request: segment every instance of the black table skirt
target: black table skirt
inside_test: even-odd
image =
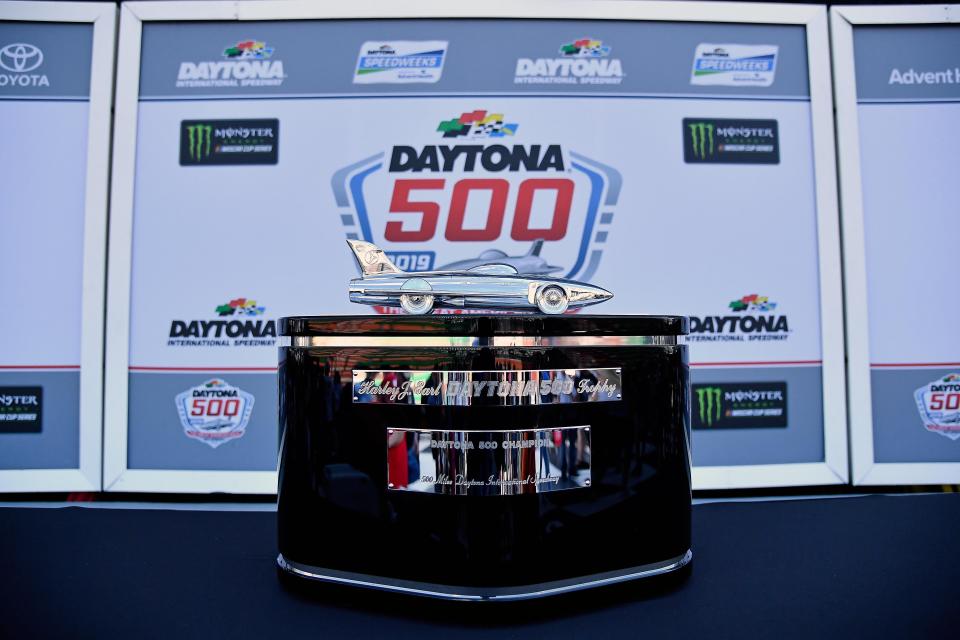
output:
[[[694,562],[690,574],[647,585],[635,584],[523,603],[449,603],[325,586],[303,590],[278,579],[275,567],[275,516],[271,513],[66,508],[62,509],[0,509],[0,637],[269,638],[531,638],[603,637],[608,638],[719,637],[829,638],[956,637],[960,634],[960,495],[937,495],[704,504],[694,507]],[[397,553],[417,553],[418,549],[397,549]],[[443,558],[423,558],[424,562],[444,562]]]

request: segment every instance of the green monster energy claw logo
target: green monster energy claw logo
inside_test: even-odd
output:
[[[714,154],[714,124],[700,122],[688,124],[691,134],[692,147],[695,158],[703,159]]]
[[[189,154],[191,159],[197,161],[210,155],[211,145],[212,126],[200,124],[187,126],[189,149]]]
[[[712,426],[715,421],[719,422],[721,414],[721,389],[718,387],[705,387],[696,389],[699,411],[700,422],[708,426]]]

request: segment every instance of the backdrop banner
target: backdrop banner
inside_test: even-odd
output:
[[[283,315],[397,312],[350,304],[346,284],[357,273],[345,239],[363,239],[381,246],[400,268],[413,271],[509,260],[518,270],[590,281],[616,293],[598,313],[690,314],[695,466],[821,462],[825,461],[817,217],[806,30],[803,25],[565,20],[396,19],[386,20],[143,23],[133,207],[130,315],[128,468],[269,471],[276,465],[276,319]]]
[[[80,469],[80,381],[85,207],[93,30],[91,23],[29,22],[0,20],[0,139],[2,143],[3,168],[0,175],[0,290],[8,303],[0,321],[0,470]],[[31,490],[30,480],[22,478],[9,484],[0,480],[0,490]]]
[[[960,25],[860,26],[853,28],[863,207],[874,461],[878,463],[960,463],[960,298],[957,294],[957,254],[960,235],[960,183],[957,179],[957,151],[960,139]],[[922,312],[905,302],[923,300]]]

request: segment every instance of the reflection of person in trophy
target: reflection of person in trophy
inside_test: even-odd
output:
[[[408,483],[416,482],[421,477],[421,472],[419,454],[419,436],[414,432],[408,432],[406,435],[406,441],[408,468]]]
[[[589,469],[590,465],[588,461],[588,455],[586,441],[586,435],[584,431],[577,429],[576,449],[575,453],[576,457],[576,463],[575,468],[577,471],[587,469]]]
[[[359,391],[365,383],[371,383],[379,386],[382,382],[382,373],[367,372],[361,381],[358,374],[354,374],[354,383],[353,394],[356,399],[354,401],[358,403],[374,403],[376,396],[369,394],[363,394]]]
[[[408,458],[406,438],[404,432],[397,430],[388,430],[387,440],[388,450],[388,482],[395,487],[406,487],[408,484]]]
[[[537,476],[536,461],[536,452],[534,447],[525,447],[520,449],[520,471],[519,478],[524,479]],[[521,489],[520,493],[532,493],[536,492],[536,485],[521,485]],[[537,432],[522,432],[521,436],[521,440],[528,440],[536,438]]]
[[[431,452],[434,462],[434,467],[436,471],[435,479],[439,481],[443,478],[455,484],[458,474],[466,471],[460,459],[464,456],[463,448],[433,448]],[[431,434],[440,441],[458,441],[462,443],[467,439],[469,434],[456,432],[441,431]],[[454,484],[436,484],[434,493],[457,494],[457,486]]]
[[[444,382],[442,392],[440,395],[428,395],[425,399],[425,404],[438,406],[444,404],[444,398],[447,392],[447,386]],[[426,382],[426,388],[435,389],[441,386],[441,378],[439,372],[432,372]]]
[[[449,474],[449,470],[445,458],[440,450],[435,448],[431,447],[430,451],[433,461],[435,472],[434,479],[435,483],[440,481],[442,477]],[[434,493],[448,493],[447,485],[435,484]],[[436,432],[433,435],[440,437]]]
[[[398,378],[398,374],[391,372],[377,372],[373,378],[377,386],[384,388],[394,387],[399,384]],[[391,402],[389,395],[381,394],[383,395],[375,395],[373,402],[376,403],[386,403]]]
[[[336,415],[339,413],[341,402],[341,398],[344,386],[342,372],[338,369],[332,369],[331,377],[333,388],[333,399],[332,397],[333,414]]]
[[[317,377],[321,385],[320,396],[323,402],[323,409],[322,413],[325,423],[334,420],[335,404],[338,389],[334,386],[334,378],[330,370],[330,365],[329,361],[321,363],[319,359],[315,363],[322,369]]]
[[[565,479],[577,474],[576,463],[577,465],[577,429],[562,429],[561,434],[562,442],[560,454],[561,460],[561,477]]]
[[[404,372],[397,372],[392,374],[393,376],[393,380],[391,384],[396,386],[397,388],[402,389],[409,383],[410,377]],[[408,393],[404,398],[398,401],[399,403],[410,404],[415,404],[415,399],[413,393]]]
[[[573,377],[575,370],[563,370],[557,373],[556,379],[560,381],[560,389],[564,389],[569,388],[573,390],[569,393],[564,393],[562,390],[558,397],[558,402],[562,404],[573,403],[576,397],[576,390],[575,381]]]
[[[467,433],[466,439],[472,441],[475,448],[462,455],[464,462],[468,462],[462,472],[469,472],[471,480],[486,480],[491,477],[497,476],[500,468],[499,459],[505,453],[501,447],[495,449],[482,449],[483,445],[488,439],[491,434],[484,432]]]
[[[542,393],[538,394],[538,404],[550,404],[552,401],[552,395],[549,391],[546,393]],[[541,371],[539,374],[539,381],[541,384],[545,381],[552,381],[552,374],[548,371]]]
[[[464,406],[471,404],[470,383],[471,381],[470,372],[465,371],[461,372],[447,372],[445,376],[447,380],[444,384],[443,396],[446,400],[442,403],[453,405]],[[451,393],[451,383],[455,383],[452,387],[457,390],[457,393]]]
[[[538,471],[538,477],[543,478],[547,477],[551,475],[550,454],[553,432],[551,431],[535,431],[535,437],[538,442],[537,448],[539,453],[539,461],[540,467]]]

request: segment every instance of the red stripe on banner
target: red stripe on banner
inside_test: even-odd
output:
[[[266,371],[273,372],[277,371],[277,367],[184,367],[167,367],[145,366],[129,366],[128,369],[132,371],[206,371]]]
[[[915,368],[947,368],[960,366],[960,362],[939,362],[935,363],[871,363],[870,366],[874,368]]]
[[[80,365],[0,365],[0,370],[13,370],[36,369],[53,369],[76,370],[80,370]]]
[[[821,365],[823,360],[798,360],[794,361],[766,361],[762,362],[758,361],[726,362],[702,362],[690,363],[690,366],[708,367],[712,366],[716,367],[721,366],[777,366],[800,365]]]

